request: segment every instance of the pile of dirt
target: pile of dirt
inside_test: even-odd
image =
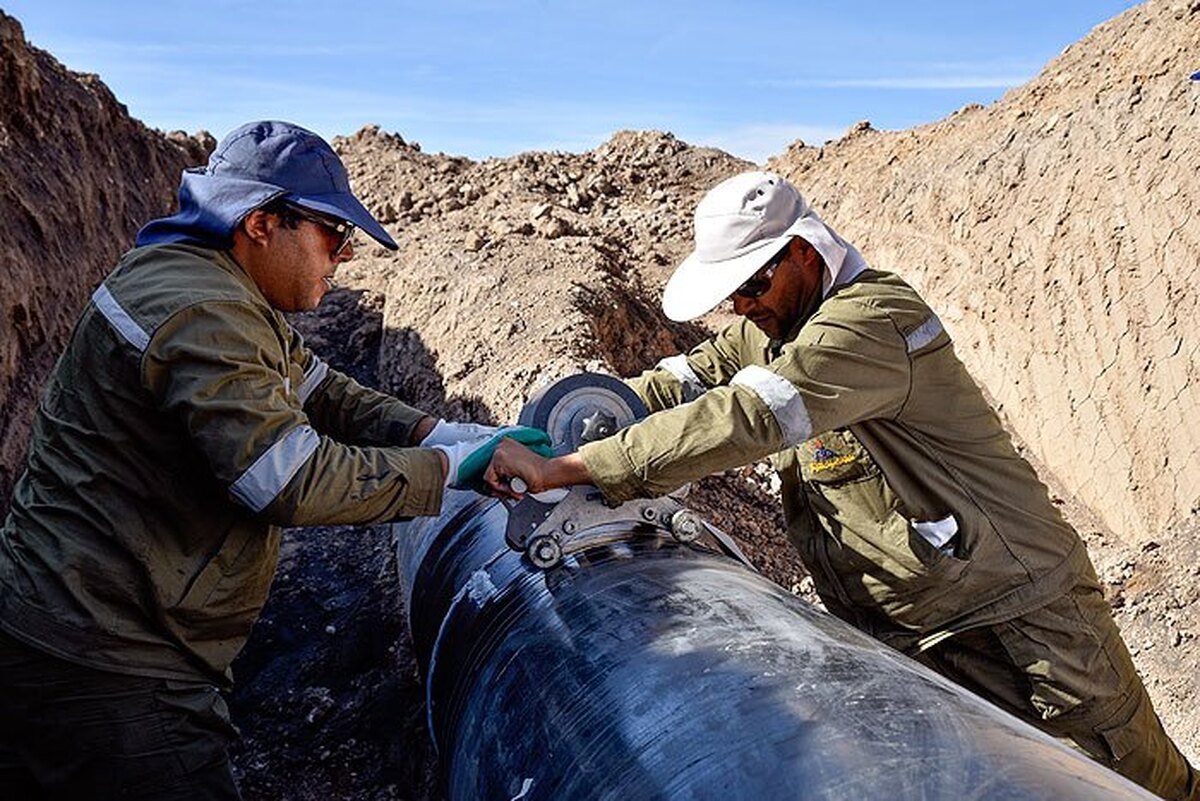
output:
[[[481,162],[424,153],[399,137],[370,127],[334,143],[348,164],[364,203],[384,220],[396,223],[401,250],[395,256],[379,248],[347,265],[337,280],[358,286],[367,281],[385,294],[382,385],[428,409],[485,419],[512,420],[532,391],[591,362],[621,373],[634,372],[696,342],[706,334],[703,328],[668,322],[655,302],[666,270],[689,249],[690,209],[712,182],[749,166],[717,151],[689,147],[669,134],[621,132],[600,148],[584,154],[535,153]]]
[[[4,291],[0,298],[0,516],[7,511],[13,483],[23,467],[33,413],[40,388],[63,347],[75,318],[91,293],[126,248],[142,223],[171,207],[182,167],[202,163],[215,143],[207,135],[166,137],[134,120],[97,76],[70,72],[47,53],[27,45],[20,23],[0,10],[0,261],[4,266]]]
[[[1200,570],[1200,437],[1186,423],[1199,405],[1194,381],[1200,237],[1190,215],[1200,196],[1200,150],[1194,137],[1200,86],[1186,84],[1200,40],[1200,1],[1153,0],[1104,25],[1052,62],[1038,78],[989,108],[969,107],[937,124],[891,134],[862,125],[823,148],[795,145],[771,164],[797,181],[831,224],[857,244],[874,266],[896,270],[917,285],[944,318],[966,363],[998,405],[1070,520],[1084,533],[1137,662],[1168,728],[1193,761],[1200,759],[1197,580]],[[729,318],[718,312],[690,326],[669,323],[657,304],[666,278],[691,247],[691,213],[704,190],[751,165],[716,150],[694,147],[661,132],[621,132],[586,154],[534,153],[483,161],[427,152],[396,134],[371,126],[335,141],[360,195],[402,246],[396,255],[363,241],[319,310],[291,318],[308,342],[337,368],[436,414],[458,419],[512,422],[527,398],[545,383],[585,368],[629,375],[692,345]],[[410,654],[388,530],[343,528],[288,531],[271,601],[235,671],[234,716],[246,739],[235,760],[247,799],[436,799],[436,761],[424,727],[423,692]],[[201,162],[211,137],[162,136],[132,120],[95,77],[74,75],[24,42],[16,22],[0,14],[0,253],[11,269],[0,342],[0,479],[5,503],[38,390],[78,309],[143,221],[167,211],[182,165]],[[769,471],[754,465],[697,483],[688,502],[735,536],[767,577],[811,599],[811,582],[787,545]]]

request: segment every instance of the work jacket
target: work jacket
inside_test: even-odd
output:
[[[243,645],[265,601],[277,561],[280,525],[365,524],[439,511],[443,468],[435,450],[403,447],[423,413],[340,374],[314,355],[227,252],[186,245],[160,245],[132,250],[94,293],[44,391],[36,414],[28,467],[15,488],[12,508],[0,534],[0,624],[9,634],[65,659],[104,670],[156,677],[227,682],[229,664]]]
[[[942,324],[917,293],[894,274],[866,269],[847,284],[834,288],[783,341],[772,340],[745,318],[729,326],[716,337],[629,382],[655,414],[607,439],[581,447],[580,453],[594,481],[611,501],[661,494],[700,477],[769,456],[779,475],[788,530],[827,609],[900,648],[922,648],[956,631],[1014,617],[1041,606],[1078,583],[1097,583],[1080,538],[1063,520],[1030,465],[1017,454],[1006,431],[962,365]]]

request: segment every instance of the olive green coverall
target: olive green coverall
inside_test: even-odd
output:
[[[0,722],[1,745],[23,748],[34,735],[26,728],[39,712],[24,707],[38,695],[39,652],[67,662],[62,680],[103,688],[108,674],[151,679],[149,704],[186,704],[197,707],[192,719],[215,731],[228,726],[227,713],[212,686],[229,686],[231,661],[242,648],[267,598],[279,554],[280,526],[380,522],[440,511],[443,487],[441,456],[433,449],[406,447],[424,413],[384,394],[363,387],[316,358],[227,251],[171,243],[133,249],[94,293],[44,391],[35,419],[28,468],[19,481],[0,535],[0,669],[0,710],[10,710]],[[170,733],[149,733],[148,754],[170,750]],[[114,680],[113,698],[127,698],[126,685]],[[190,771],[186,752],[173,770]],[[54,730],[73,737],[70,720]],[[80,667],[80,679],[64,675],[73,665]],[[64,744],[58,754],[84,753]],[[33,683],[23,692],[14,677]]]
[[[629,382],[655,414],[611,438],[581,447],[580,454],[595,482],[611,501],[666,493],[691,480],[769,456],[779,475],[788,530],[827,609],[1167,798],[1200,798],[1195,773],[1164,732],[1114,623],[1082,541],[1060,515],[1031,466],[1018,455],[999,420],[957,357],[946,330],[918,294],[895,275],[868,269],[822,298],[782,341],[773,340],[744,318],[684,355],[673,357]]]

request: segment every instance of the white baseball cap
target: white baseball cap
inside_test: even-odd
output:
[[[827,269],[825,290],[839,272],[849,247],[821,221],[795,186],[775,173],[752,170],[727,179],[709,191],[696,207],[694,227],[695,247],[693,252],[678,266],[665,287],[662,305],[667,318],[677,321],[691,320],[712,310],[775,256],[792,237],[800,237],[813,246],[823,258]]]

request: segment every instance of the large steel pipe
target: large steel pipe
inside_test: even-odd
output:
[[[841,622],[797,599],[727,555],[696,542],[684,543],[646,522],[645,507],[634,508],[624,523],[595,497],[578,502],[571,512],[575,532],[586,535],[594,517],[594,537],[546,570],[533,565],[528,554],[513,548],[507,505],[467,493],[450,493],[441,516],[397,525],[398,556],[415,649],[427,687],[429,721],[450,799],[756,799],[1104,799],[1152,797],[1134,785]]]
[[[398,525],[399,554],[414,644],[428,689],[429,718],[450,799],[1080,799],[1151,798],[1135,786],[840,622],[800,601],[730,558],[656,537],[598,546],[543,572],[505,542],[506,508],[496,501],[455,493],[440,518]]]

